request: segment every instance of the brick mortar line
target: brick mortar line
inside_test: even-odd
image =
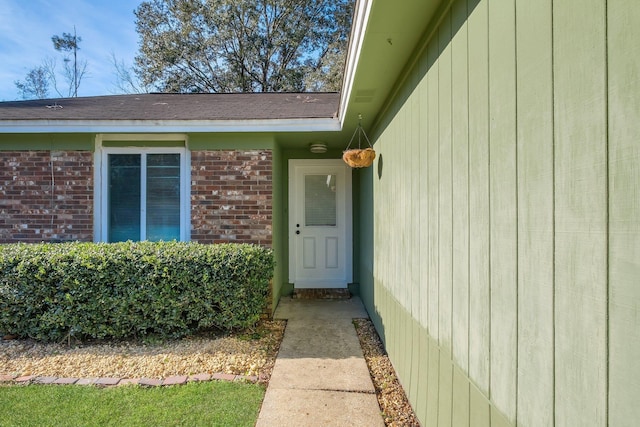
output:
[[[260,380],[258,376],[250,376],[220,373],[208,374],[203,373],[192,375],[181,375],[171,376],[163,379],[145,378],[144,377],[136,378],[103,377],[97,378],[56,377],[50,376],[24,376],[0,375],[0,384],[17,384],[21,385],[34,384],[67,385],[93,385],[105,387],[109,387],[132,384],[137,385],[153,387],[160,386],[183,385],[188,383],[212,381],[243,381],[252,383],[256,383]]]

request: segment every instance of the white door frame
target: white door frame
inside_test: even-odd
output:
[[[290,159],[288,184],[289,188],[288,207],[289,219],[288,224],[289,246],[289,283],[293,283],[295,288],[346,288],[353,280],[353,230],[352,207],[352,169],[340,159]],[[298,211],[304,205],[297,199],[295,178],[297,170],[318,167],[340,168],[344,170],[344,191],[342,203],[338,204],[344,207],[342,214],[338,212],[338,220],[343,215],[344,227],[343,234],[344,244],[344,255],[341,260],[344,264],[344,274],[329,280],[305,280],[297,275],[297,262],[302,262],[301,257],[302,252],[301,248],[302,242],[301,236],[296,234],[297,229],[296,225],[302,222],[302,213]]]

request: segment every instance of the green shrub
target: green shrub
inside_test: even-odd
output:
[[[265,305],[269,281],[273,275],[274,261],[272,251],[255,245],[239,244],[206,245],[195,243],[163,242],[130,242],[109,244],[77,243],[0,245],[0,331],[45,341],[56,341],[67,337],[100,339],[140,337],[151,334],[169,338],[182,336],[209,328],[228,329],[244,328],[256,323]]]

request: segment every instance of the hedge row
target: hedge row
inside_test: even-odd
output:
[[[55,244],[20,244],[0,245],[0,332],[46,341],[56,341],[71,337],[78,339],[92,339],[142,337],[150,334],[168,338],[180,337],[209,328],[230,329],[247,327],[256,324],[265,305],[269,281],[273,276],[274,260],[272,251],[255,245],[239,244],[207,245],[195,243],[161,242],[130,242],[109,244],[76,242]]]

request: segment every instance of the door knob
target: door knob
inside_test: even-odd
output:
[[[300,234],[300,230],[296,230],[296,234],[299,235]]]

